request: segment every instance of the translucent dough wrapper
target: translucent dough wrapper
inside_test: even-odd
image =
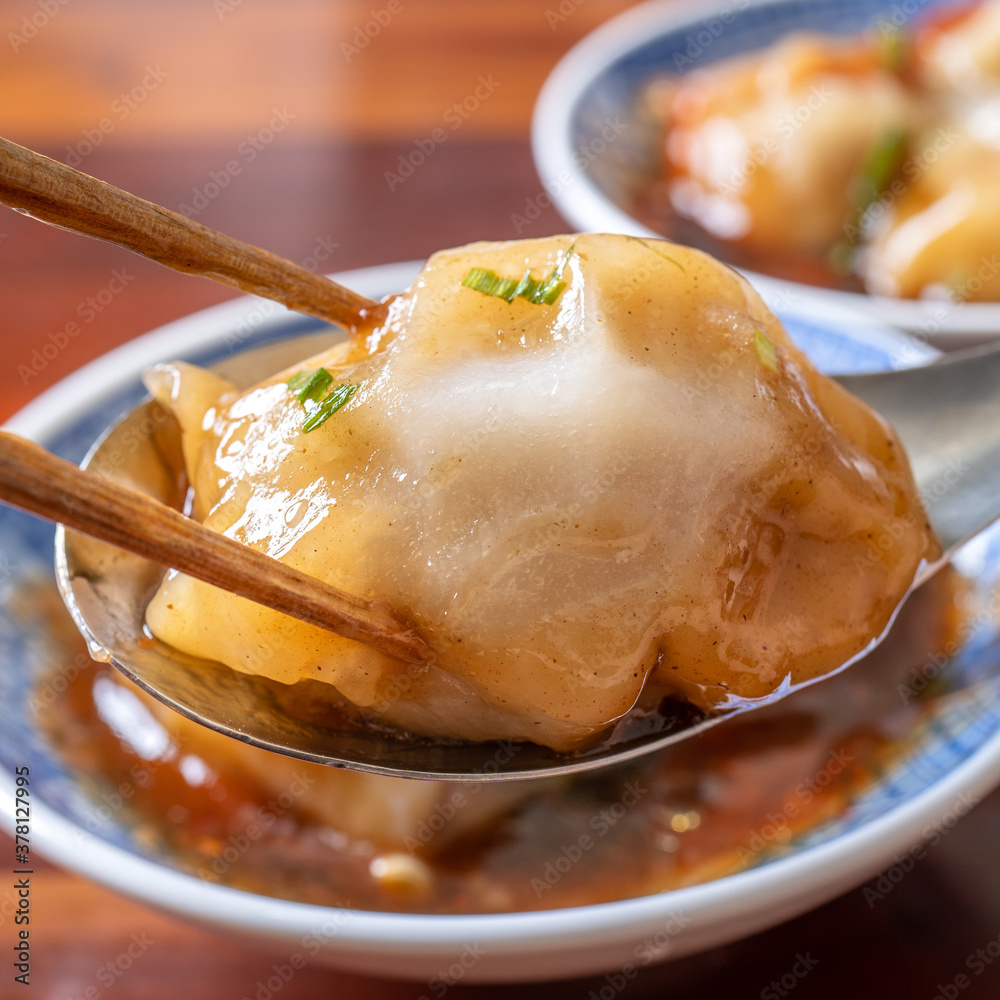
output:
[[[181,364],[150,373],[150,388],[179,418],[197,517],[213,528],[360,596],[380,597],[414,618],[439,653],[433,665],[413,666],[177,574],[169,574],[147,610],[148,624],[158,638],[186,652],[288,684],[314,679],[383,721],[423,734],[464,739],[529,739],[564,751],[582,745],[627,713],[647,686],[709,708],[763,697],[826,674],[865,648],[883,631],[923,560],[938,553],[900,445],[884,421],[812,368],[750,286],[731,270],[698,251],[663,242],[587,234],[513,243],[483,243],[435,254],[408,291],[392,299],[383,325],[300,365],[303,371],[326,367],[336,384],[360,386],[345,405],[310,433],[287,371],[241,394],[215,376]],[[471,268],[542,279],[562,264],[566,288],[552,305],[490,295],[462,286]]]

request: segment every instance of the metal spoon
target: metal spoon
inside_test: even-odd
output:
[[[110,660],[149,692],[185,715],[237,739],[306,760],[394,775],[462,779],[527,778],[586,770],[639,756],[695,735],[746,708],[704,719],[679,707],[675,715],[623,720],[600,745],[569,757],[533,744],[445,744],[429,740],[402,740],[370,726],[319,726],[293,717],[278,704],[276,687],[263,679],[179,654],[148,639],[144,631],[144,608],[163,570],[157,564],[106,543],[58,529],[57,574],[64,597],[95,658]],[[355,332],[376,318],[379,305],[301,268],[0,138],[0,201],[48,223],[118,244],[183,272],[198,274],[270,298]],[[931,520],[946,550],[941,561],[925,569],[921,581],[949,559],[957,546],[1000,515],[1000,369],[1000,347],[947,358],[923,369],[844,378],[842,383],[893,422],[910,456],[918,483],[929,502]],[[427,647],[396,612],[298,578],[265,556],[219,549],[211,582],[413,660],[427,658]],[[92,481],[80,485],[71,470],[54,465],[27,444],[7,441],[7,499],[50,518],[66,520],[120,542],[130,533],[134,550],[191,571],[199,570],[198,543],[215,549],[217,539],[194,540],[199,526],[159,513],[148,505],[129,508],[132,517],[148,516],[164,527],[172,522],[173,538],[155,551],[142,531],[122,531],[122,519],[92,508],[90,521],[79,517],[85,494],[103,495]],[[134,410],[94,447],[84,466],[169,503],[174,480],[164,456],[171,451],[168,419],[152,402]],[[244,387],[319,350],[315,336],[252,352],[232,361],[224,374]],[[52,505],[45,482],[77,503]],[[169,551],[179,540],[189,559],[184,565]],[[34,477],[44,465],[58,480]],[[231,569],[246,563],[240,583]],[[36,488],[24,488],[31,472]]]
[[[448,744],[420,738],[405,740],[371,726],[317,725],[292,716],[277,701],[275,684],[210,662],[194,660],[148,640],[143,631],[145,605],[162,571],[158,566],[95,541],[60,529],[57,545],[57,577],[67,604],[97,659],[108,659],[157,698],[198,722],[251,744],[307,760],[395,776],[465,780],[520,779],[583,771],[641,756],[700,733],[747,708],[707,718],[679,709],[676,716],[643,721],[638,732],[625,721],[598,746],[570,756],[540,746],[514,743]],[[945,553],[938,562],[923,569],[916,586],[949,560],[957,548],[1000,515],[1000,345],[946,357],[922,368],[840,378],[839,382],[890,419],[904,443]],[[163,443],[141,429],[166,425],[156,403],[146,402],[133,411],[95,446],[84,465],[104,475],[142,485],[152,493],[170,481],[163,456]],[[319,348],[317,334],[235,357],[228,362],[224,374],[239,385],[246,386]]]

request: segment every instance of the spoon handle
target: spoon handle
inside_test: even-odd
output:
[[[433,653],[414,626],[380,600],[365,601],[284,564],[259,551],[209,529],[155,499],[84,470],[11,433],[0,430],[0,501],[76,530],[313,625],[365,643],[385,653],[412,663],[431,660]]]
[[[369,319],[379,304],[274,254],[239,241],[58,162],[0,137],[0,203],[54,226],[110,242],[182,272],[199,275],[284,304],[290,309],[318,317],[352,331]]]

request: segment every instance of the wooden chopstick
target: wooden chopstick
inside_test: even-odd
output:
[[[365,643],[385,653],[412,663],[433,660],[433,651],[413,625],[383,601],[365,601],[288,566],[252,548],[209,529],[155,499],[80,468],[9,432],[0,431],[0,500],[48,520],[54,521],[313,625]]]
[[[181,272],[199,275],[284,304],[291,309],[328,321],[354,332],[379,316],[379,304],[285,259],[225,235],[192,220],[0,137],[0,201],[23,213],[59,228],[111,242]]]

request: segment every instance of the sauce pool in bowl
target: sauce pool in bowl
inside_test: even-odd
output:
[[[671,890],[728,875],[779,856],[791,841],[840,813],[911,747],[928,702],[917,695],[905,702],[899,696],[929,659],[956,640],[963,590],[960,577],[946,571],[910,598],[883,644],[862,661],[832,679],[637,763],[610,767],[578,778],[533,780],[500,789],[504,799],[485,803],[498,789],[475,783],[445,782],[432,806],[421,802],[402,837],[378,823],[382,807],[395,796],[397,810],[414,809],[399,779],[352,774],[282,757],[231,740],[165,710],[105,664],[86,663],[59,692],[44,672],[39,679],[37,724],[92,803],[89,824],[97,832],[110,805],[150,853],[197,877],[252,892],[328,906],[415,913],[505,912],[587,905]],[[49,637],[48,657],[53,665],[85,660],[86,649],[53,590],[42,587],[22,596],[27,627]],[[360,796],[381,800],[371,823],[350,814]]]
[[[77,683],[73,677],[93,669],[85,652],[54,662],[55,638],[28,627],[46,616],[27,596],[33,580],[51,586],[52,528],[4,508],[0,512],[0,655],[7,666],[0,674],[0,783],[13,803],[14,768],[29,764],[32,784],[32,850],[73,871],[189,920],[266,941],[280,953],[372,975],[427,979],[456,960],[470,941],[485,949],[466,982],[502,982],[578,976],[677,957],[731,941],[803,912],[865,881],[943,826],[950,826],[995,782],[1000,762],[1000,689],[989,678],[1000,640],[996,594],[1000,585],[1000,532],[989,531],[961,551],[957,564],[970,589],[961,588],[959,625],[943,624],[958,646],[939,649],[891,696],[899,730],[884,729],[862,772],[816,748],[781,773],[794,798],[751,796],[749,821],[764,823],[727,842],[743,855],[725,862],[735,874],[715,878],[703,858],[721,856],[708,840],[705,814],[694,824],[688,808],[708,804],[672,784],[667,818],[661,832],[705,849],[700,858],[689,847],[654,855],[658,864],[626,857],[624,891],[613,884],[610,848],[603,864],[595,846],[577,861],[567,826],[555,828],[547,857],[536,850],[518,862],[508,841],[469,838],[472,861],[492,884],[491,864],[514,863],[513,892],[536,910],[497,913],[511,898],[492,898],[493,911],[453,916],[406,897],[407,880],[419,889],[424,879],[396,864],[369,866],[378,857],[411,853],[370,840],[366,862],[353,868],[350,908],[293,902],[294,886],[310,868],[308,854],[282,866],[272,843],[254,872],[237,864],[255,841],[234,825],[225,805],[212,804],[221,842],[173,845],[170,828],[183,820],[178,812],[158,826],[165,804],[150,803],[151,821],[133,803],[139,781],[128,772],[116,786],[91,758],[67,762],[37,720],[71,687],[91,699],[95,673]],[[211,365],[241,346],[252,347],[317,329],[302,317],[279,313],[262,321],[258,302],[245,298],[171,324],[86,367],[16,417],[10,426],[77,462],[104,428],[141,398],[138,370],[167,357]],[[838,313],[807,311],[801,301],[783,319],[795,339],[825,371],[872,370],[920,362],[927,350],[887,331],[869,337]],[[423,897],[458,900],[465,856],[445,849],[441,834],[448,798],[417,833],[414,856],[450,878]],[[601,809],[628,811],[599,840],[621,848],[655,792],[644,793],[633,807],[619,800],[627,780],[622,773],[619,793],[595,792],[577,809],[596,845]],[[339,276],[343,284],[375,297],[405,286],[419,268],[410,263]],[[289,781],[266,795],[285,811],[274,824],[275,833],[323,827],[312,817],[295,818],[301,799]],[[638,891],[684,877],[697,882],[674,890],[592,905],[559,906],[556,901]],[[231,776],[230,786],[253,810],[267,784]],[[797,824],[833,781],[826,820],[811,811],[809,831]],[[271,880],[258,892],[224,884],[243,877]],[[331,899],[346,891],[327,880],[317,891]],[[767,753],[760,752],[753,774],[768,776]],[[546,884],[559,875],[551,890],[531,886],[533,877]],[[720,768],[738,776],[719,748]],[[791,809],[766,815],[769,801]],[[950,694],[951,682],[975,686]],[[363,909],[364,897],[387,909]],[[458,811],[471,817],[475,798]],[[276,883],[275,872],[287,875],[286,888]],[[128,693],[132,712],[143,707]],[[95,725],[84,704],[80,717]]]

